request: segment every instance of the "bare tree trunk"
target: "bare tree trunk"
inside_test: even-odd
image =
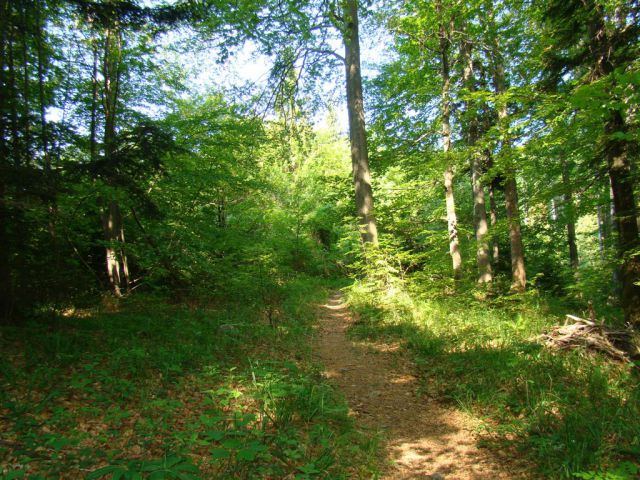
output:
[[[121,211],[118,205],[115,201],[110,201],[108,207],[103,216],[103,226],[106,244],[106,265],[108,277],[114,293],[116,296],[120,296],[129,289],[130,281],[127,260],[123,250],[124,240],[124,234]]]
[[[10,262],[8,224],[10,213],[7,207],[6,188],[5,180],[6,176],[5,171],[9,166],[10,149],[8,144],[5,140],[8,126],[6,114],[9,111],[8,85],[5,69],[8,45],[6,36],[10,5],[8,0],[0,0],[0,87],[1,91],[0,98],[0,141],[0,269],[0,320],[8,319],[10,315],[13,295],[12,288]]]
[[[629,153],[629,141],[613,134],[625,133],[629,130],[620,109],[610,109],[604,131],[604,149],[610,182],[615,214],[615,222],[618,235],[618,251],[622,264],[620,269],[621,287],[621,303],[626,321],[640,330],[640,257],[637,253],[640,246],[640,242],[637,219],[637,209],[634,196],[634,184]],[[624,34],[620,31],[612,31],[606,27],[603,10],[599,6],[593,10],[592,21],[589,26],[591,40],[589,46],[593,61],[591,75],[593,81],[612,74],[619,65],[615,65],[610,54],[618,38]],[[623,15],[620,19],[625,24]]]
[[[92,67],[92,95],[90,127],[89,135],[90,133],[90,158],[93,163],[97,158],[97,128],[98,94],[98,52],[97,41],[93,32],[91,42],[93,58]]]
[[[579,264],[578,250],[577,248],[575,222],[575,208],[570,179],[569,163],[564,159],[562,162],[562,177],[564,189],[564,207],[566,219],[567,239],[569,250],[569,259],[572,270],[577,271]]]
[[[489,198],[490,208],[489,212],[490,220],[490,225],[494,234],[491,247],[491,256],[492,262],[494,269],[498,266],[500,250],[498,238],[495,234],[497,223],[497,204],[496,199],[497,179],[493,179],[489,185]],[[489,157],[489,162],[491,162],[490,153],[488,153]]]
[[[454,174],[449,155],[451,148],[451,137],[450,114],[451,110],[450,87],[450,71],[448,53],[449,55],[450,43],[449,32],[447,32],[444,23],[440,24],[440,50],[442,70],[442,108],[441,112],[442,134],[444,160],[446,164],[444,175],[444,179],[446,210],[448,228],[449,250],[451,257],[454,276],[455,281],[462,278],[462,260],[460,252],[453,185]],[[436,3],[436,10],[440,12],[442,11],[441,1]]]
[[[619,111],[614,111],[606,126],[606,152],[609,175],[615,210],[615,219],[618,235],[618,247],[622,263],[620,271],[622,284],[621,301],[625,316],[625,320],[636,328],[640,328],[640,273],[640,257],[637,253],[640,246],[637,218],[637,214],[633,188],[634,186],[628,154],[626,141],[611,136],[615,132],[624,132],[627,128]]]
[[[512,284],[511,288],[515,291],[524,291],[526,287],[526,275],[524,263],[524,250],[521,237],[520,220],[518,205],[517,187],[514,172],[507,172],[507,178],[505,182],[505,202],[507,217],[509,224],[509,234],[511,250]]]
[[[121,33],[116,29],[107,29],[105,36],[105,44],[103,65],[104,93],[103,105],[105,121],[104,134],[104,144],[105,154],[107,161],[111,161],[116,147],[116,122],[119,96],[119,92],[121,53],[122,46],[121,41]]]
[[[489,247],[486,237],[488,230],[484,187],[481,180],[484,156],[477,150],[476,145],[479,133],[478,111],[475,101],[467,101],[466,106],[468,127],[467,142],[468,146],[471,151],[471,176],[473,196],[474,220],[474,228],[476,237],[477,253],[478,283],[490,283],[492,279],[492,270],[490,260]],[[471,92],[475,91],[475,80],[473,71],[472,48],[470,41],[464,40],[462,47],[462,52],[464,65],[463,76],[463,82]]]
[[[472,182],[474,209],[474,224],[476,236],[477,248],[478,280],[479,283],[490,283],[492,280],[492,269],[490,259],[489,246],[486,237],[488,230],[484,188],[481,181],[482,171],[482,157],[476,153],[472,159]]]
[[[120,31],[116,28],[108,28],[105,33],[105,42],[103,64],[103,76],[104,82],[103,103],[105,123],[104,132],[104,153],[107,163],[113,162],[116,150],[116,127],[121,69],[122,42]],[[125,291],[129,289],[129,273],[127,257],[123,247],[124,243],[124,228],[120,208],[116,200],[110,200],[104,216],[104,222],[105,238],[108,243],[106,250],[107,273],[115,295],[120,296]]]
[[[363,244],[378,245],[377,227],[374,212],[373,196],[371,184],[371,178],[369,166],[361,75],[358,14],[358,0],[346,0],[344,13],[346,21],[344,33],[347,104],[349,123],[353,179],[355,190],[356,208],[360,226],[360,233]]]
[[[526,275],[524,259],[524,250],[522,242],[520,218],[518,203],[517,185],[515,175],[515,168],[509,158],[505,174],[504,193],[511,251],[512,283],[512,291],[524,291],[526,287]],[[504,66],[497,39],[496,38],[493,53],[493,75],[496,95],[502,95],[506,91]],[[498,115],[501,127],[505,133],[508,129],[508,111],[506,102],[501,100],[498,109]],[[505,134],[502,149],[510,149],[508,138]]]

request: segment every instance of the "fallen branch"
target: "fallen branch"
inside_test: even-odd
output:
[[[634,332],[630,329],[615,329],[594,321],[581,318],[574,315],[566,315],[565,325],[553,327],[549,332],[543,333],[539,338],[549,347],[559,349],[567,349],[580,347],[601,352],[619,361],[629,362],[632,358],[638,354],[637,350],[634,346]]]

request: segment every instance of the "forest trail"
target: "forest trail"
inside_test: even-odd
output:
[[[488,451],[477,447],[473,432],[474,422],[467,416],[453,408],[443,406],[433,400],[417,395],[419,383],[413,372],[411,363],[400,355],[398,345],[351,341],[345,333],[354,321],[340,293],[334,293],[321,309],[316,345],[316,351],[325,367],[325,376],[343,392],[350,406],[350,413],[362,425],[383,432],[384,446],[388,466],[384,468],[381,479],[481,480],[525,478],[511,462],[499,461]]]

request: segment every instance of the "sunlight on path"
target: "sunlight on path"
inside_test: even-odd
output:
[[[489,451],[478,448],[473,433],[474,423],[470,418],[455,409],[442,406],[433,400],[418,396],[419,381],[412,373],[410,363],[400,355],[398,345],[362,343],[349,340],[345,334],[353,320],[341,294],[335,293],[321,309],[316,346],[317,353],[325,367],[325,376],[344,393],[350,405],[350,412],[361,424],[376,430],[382,430],[389,466],[382,474],[383,479],[487,479],[505,479],[526,478],[515,469],[497,460]]]

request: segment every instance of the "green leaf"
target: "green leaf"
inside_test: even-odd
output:
[[[237,452],[237,456],[238,460],[252,461],[255,460],[257,452],[254,449],[250,448],[246,448],[242,449]]]
[[[214,441],[218,441],[222,440],[225,436],[227,432],[215,430],[217,431],[209,431],[204,433],[205,436],[209,439]]]
[[[232,450],[236,450],[242,447],[243,446],[243,442],[241,440],[237,439],[228,439],[224,441],[223,440],[222,445],[227,449]]]
[[[230,452],[222,448],[215,448],[211,450],[211,455],[212,459],[216,460],[220,460],[227,459],[230,457]]]

